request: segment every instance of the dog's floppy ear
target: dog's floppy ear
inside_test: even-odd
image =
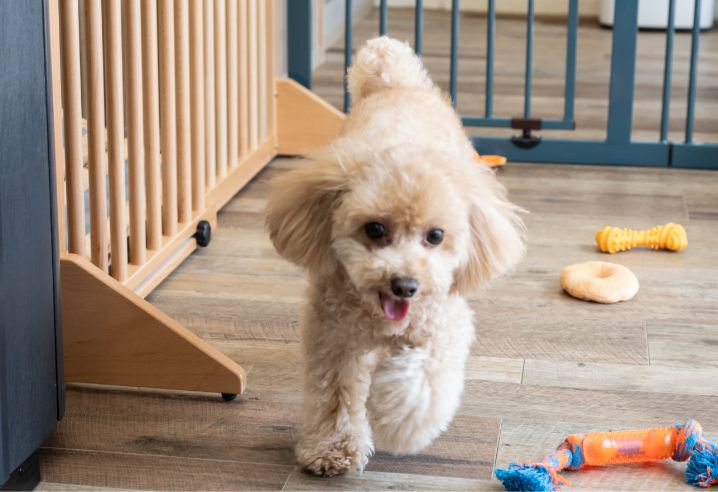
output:
[[[518,213],[521,209],[507,200],[505,188],[496,180],[492,170],[477,163],[472,158],[467,179],[469,183],[470,218],[470,243],[468,261],[455,272],[454,289],[463,294],[475,291],[516,264],[523,256],[525,249],[523,236],[525,227]]]
[[[346,181],[346,171],[334,161],[322,158],[303,161],[301,167],[274,180],[272,192],[267,206],[266,223],[272,241],[278,253],[285,258],[315,274],[330,273],[335,268],[335,259],[330,247],[332,223],[332,213],[344,188]]]

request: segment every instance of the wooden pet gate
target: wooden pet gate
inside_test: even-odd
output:
[[[276,29],[274,0],[47,0],[45,11],[48,26],[54,136],[66,382],[73,382],[217,392],[229,399],[245,389],[244,369],[143,299],[199,245],[207,245],[219,209],[277,154],[297,155],[333,136],[343,115],[291,80],[275,78]]]

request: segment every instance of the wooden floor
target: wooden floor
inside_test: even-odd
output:
[[[191,255],[148,299],[248,369],[248,391],[233,403],[224,403],[215,395],[77,387],[68,388],[66,418],[42,450],[43,490],[118,488],[126,489],[277,490],[501,490],[491,471],[513,459],[538,460],[570,433],[672,424],[693,417],[702,423],[710,439],[718,436],[718,173],[706,171],[590,167],[509,163],[499,174],[515,202],[528,209],[528,255],[515,272],[496,282],[488,292],[471,301],[477,313],[478,336],[469,363],[463,405],[449,430],[421,455],[400,457],[377,453],[364,473],[331,479],[315,479],[294,468],[293,449],[300,397],[300,362],[297,320],[306,285],[305,275],[276,256],[261,224],[270,179],[299,163],[282,158],[275,161],[223,209],[210,246]],[[640,279],[641,290],[633,301],[609,306],[581,302],[562,294],[557,276],[564,265],[594,259],[610,260],[630,267]],[[670,221],[682,222],[688,231],[689,247],[679,254],[638,250],[608,257],[596,251],[592,234],[605,224],[643,228]],[[694,490],[682,483],[683,464],[670,462],[585,471],[568,476],[577,489]],[[605,52],[595,55],[605,65]],[[595,29],[598,38],[609,33]]]
[[[211,245],[190,256],[148,299],[248,369],[248,392],[233,403],[223,403],[218,396],[80,388],[67,390],[67,416],[42,453],[44,481],[103,487],[158,489],[498,489],[498,483],[491,480],[493,467],[515,458],[537,459],[556,446],[567,433],[669,424],[692,417],[700,421],[713,439],[718,434],[718,172],[703,171],[510,164],[499,173],[513,200],[528,210],[529,254],[514,273],[496,282],[482,297],[471,300],[478,317],[478,336],[469,364],[463,406],[448,432],[418,456],[394,457],[379,452],[363,474],[319,481],[294,468],[292,451],[300,396],[300,364],[297,317],[306,284],[304,275],[276,256],[262,227],[262,212],[268,192],[268,180],[298,163],[293,160],[276,160],[222,211]],[[558,272],[565,264],[595,259],[611,260],[633,269],[642,284],[636,299],[617,305],[588,304],[565,296],[558,285]],[[688,230],[689,246],[681,254],[636,250],[609,257],[596,251],[592,233],[606,224],[645,227],[669,221],[683,222]],[[594,470],[570,476],[573,483],[584,488],[670,490],[682,488],[682,464],[661,463],[650,466]]]
[[[596,18],[582,20],[578,30],[575,115],[576,131],[544,131],[545,136],[604,140],[607,120],[612,30],[599,28]],[[536,19],[533,70],[532,117],[562,119],[564,104],[565,42],[566,32],[565,19]],[[665,45],[665,32],[641,31],[638,36],[633,121],[633,136],[635,140],[658,141],[660,127]],[[499,18],[496,23],[494,102],[494,116],[512,117],[523,116],[526,24],[522,18]],[[486,21],[484,16],[463,14],[461,18],[458,71],[458,110],[462,115],[483,116],[485,103]],[[718,142],[718,29],[701,33],[695,112],[695,141]],[[433,78],[444,90],[449,91],[450,16],[448,12],[425,11],[424,61]],[[678,32],[675,37],[670,114],[670,139],[682,142],[684,135],[690,51],[690,32]],[[339,109],[343,103],[341,79],[343,69],[343,39],[327,52],[325,61],[315,73],[313,89]],[[414,9],[390,9],[388,34],[414,43]],[[378,10],[354,26],[354,48],[360,47],[365,40],[378,34]],[[498,136],[516,134],[516,129],[470,129],[471,134]]]

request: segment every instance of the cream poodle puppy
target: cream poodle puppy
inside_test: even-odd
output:
[[[384,36],[369,41],[358,54],[347,78],[354,105],[338,136],[329,146],[307,158],[300,168],[276,179],[267,210],[267,224],[274,246],[281,256],[307,269],[310,277],[309,300],[301,321],[304,362],[304,390],[299,441],[296,448],[298,463],[313,474],[331,476],[363,468],[375,447],[395,453],[415,453],[431,443],[449,425],[461,401],[465,364],[474,336],[473,314],[464,297],[516,263],[524,252],[522,221],[489,167],[476,163],[471,145],[456,114],[408,45]]]

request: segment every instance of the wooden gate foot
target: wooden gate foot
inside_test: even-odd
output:
[[[242,393],[245,386],[245,371],[237,364],[201,339],[185,327],[93,265],[89,260],[75,254],[66,254],[61,257],[62,312],[65,380],[69,382],[213,392],[231,395]]]

